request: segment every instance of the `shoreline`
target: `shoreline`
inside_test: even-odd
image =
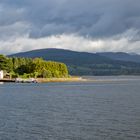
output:
[[[37,78],[32,81],[29,79],[31,78],[27,79],[20,79],[22,80],[17,82],[17,80],[15,79],[0,79],[0,82],[7,83],[44,83],[59,82],[86,82],[90,80],[80,77],[69,77],[67,78]]]
[[[15,79],[9,79],[3,78],[5,79],[0,79],[0,84],[5,83],[55,83],[70,82],[92,82],[96,83],[109,82],[120,82],[125,81],[129,81],[133,80],[129,78],[130,79],[120,78],[121,79],[112,78],[104,79],[104,77],[103,77],[99,79],[95,77],[93,78],[95,79],[91,79],[88,77],[82,77],[70,76],[72,77],[60,78],[38,78],[34,79],[36,78],[31,78],[25,79],[19,78],[19,80]],[[134,80],[138,80],[140,79],[136,79]]]
[[[71,77],[69,78],[38,78],[35,80],[39,83],[44,83],[57,82],[87,82],[88,80],[89,79],[85,79],[81,77]]]

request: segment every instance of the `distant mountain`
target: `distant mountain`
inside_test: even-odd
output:
[[[104,56],[100,56],[99,54],[96,54],[84,52],[79,52],[67,50],[61,49],[39,49],[41,50],[36,50],[25,52],[14,54],[9,56],[22,57],[27,57],[32,58],[41,57],[46,60],[58,61],[61,62],[72,65],[90,64],[102,63],[106,63],[112,61],[111,59]]]
[[[95,53],[79,52],[61,49],[39,49],[41,50],[36,50],[25,52],[10,55],[10,57],[27,57],[32,58],[41,57],[46,60],[48,60],[66,63],[69,69],[70,73],[70,74],[77,75],[121,75],[140,74],[140,57],[139,55],[123,53],[119,52],[120,53],[114,53],[110,52],[106,53]]]
[[[97,53],[101,56],[104,56],[109,58],[115,60],[127,61],[136,62],[140,63],[140,55],[132,53],[131,54],[120,52],[115,52],[117,53],[113,52],[105,52],[101,53]]]

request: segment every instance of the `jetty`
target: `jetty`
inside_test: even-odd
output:
[[[0,79],[0,82],[9,83],[14,83],[16,81],[13,79]]]
[[[25,79],[19,78],[15,78],[17,79],[0,79],[0,83],[37,83],[37,81],[33,78]]]

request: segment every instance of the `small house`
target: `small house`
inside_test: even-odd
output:
[[[0,79],[3,79],[4,78],[4,74],[3,70],[0,70]]]

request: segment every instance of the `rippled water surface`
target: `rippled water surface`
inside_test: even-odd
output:
[[[0,84],[0,140],[68,140],[140,140],[140,77],[91,77],[98,80],[94,82],[78,83],[60,83],[38,84]]]

